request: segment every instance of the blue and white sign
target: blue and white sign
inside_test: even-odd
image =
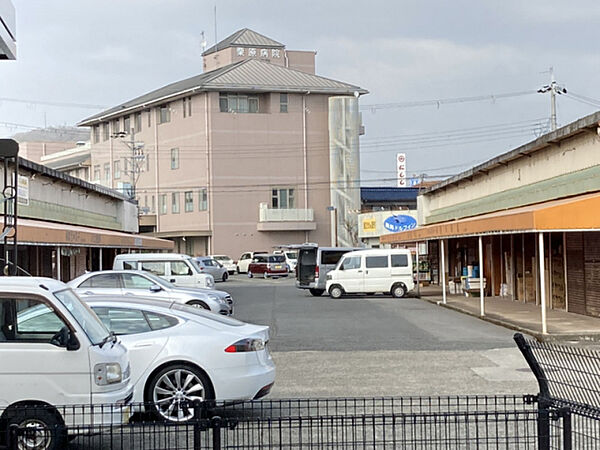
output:
[[[414,229],[417,225],[417,221],[413,217],[406,215],[393,215],[384,220],[384,225],[385,229],[392,232],[398,232],[410,230]]]

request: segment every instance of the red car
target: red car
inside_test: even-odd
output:
[[[259,254],[261,255],[256,255],[248,267],[248,277],[251,278],[255,275],[259,276],[261,275],[266,279],[270,277],[288,276],[289,270],[286,261],[285,256],[280,254]]]

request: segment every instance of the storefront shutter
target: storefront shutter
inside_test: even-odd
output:
[[[583,233],[566,233],[566,239],[567,261],[567,280],[568,302],[568,311],[581,314],[586,314],[585,301],[585,279],[584,262],[583,239]]]
[[[585,232],[584,235],[584,252],[585,274],[585,285],[586,307],[586,311],[589,315],[600,316],[600,233],[596,232]]]

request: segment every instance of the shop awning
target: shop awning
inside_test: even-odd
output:
[[[600,193],[593,193],[500,211],[462,219],[423,226],[409,231],[385,235],[380,238],[381,242],[385,244],[403,243],[444,238],[509,233],[544,231],[600,231]]]
[[[18,233],[17,238],[19,244],[48,245],[60,245],[67,246],[125,248],[131,248],[159,250],[173,250],[174,245],[172,241],[141,235],[96,228],[43,221],[19,218],[17,224]]]

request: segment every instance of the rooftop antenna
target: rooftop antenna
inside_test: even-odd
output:
[[[214,23],[215,41],[215,46],[218,42],[217,33],[217,4],[215,1],[214,10]]]

